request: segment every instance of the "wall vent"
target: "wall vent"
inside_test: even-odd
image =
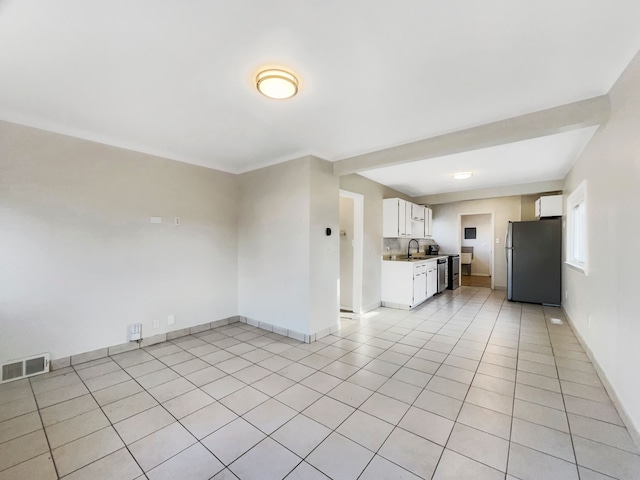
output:
[[[44,373],[49,372],[49,354],[45,353],[30,357],[26,357],[21,359],[15,360],[2,364],[2,375],[0,383],[3,383]]]

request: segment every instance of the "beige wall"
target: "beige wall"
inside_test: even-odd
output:
[[[141,321],[144,337],[209,322],[237,314],[237,227],[236,222],[237,180],[233,175],[0,121],[0,360],[47,352],[57,358],[127,342],[127,325]],[[150,216],[162,216],[163,224],[150,224]],[[167,327],[167,317],[172,314],[176,317],[175,326]],[[153,319],[160,319],[160,329],[152,329]],[[180,217],[182,225],[174,226],[173,217]]]
[[[493,280],[495,288],[506,288],[506,262],[504,252],[504,242],[508,221],[520,221],[520,196],[513,196],[471,201],[463,201],[437,205],[433,205],[433,237],[440,246],[442,252],[458,252],[461,233],[460,219],[462,215],[492,213],[494,220],[494,226],[492,242],[494,250]],[[495,243],[498,238],[499,244]]]
[[[311,334],[336,325],[338,317],[339,235],[339,198],[338,179],[332,175],[331,163],[309,156],[246,173],[240,176],[239,216],[238,221],[238,253],[240,314],[250,319],[305,334]],[[332,228],[332,236],[325,236],[326,227]]]
[[[364,195],[363,269],[363,281],[362,306],[364,313],[381,305],[381,267],[382,245],[382,199],[387,198],[402,198],[406,200],[411,200],[411,198],[394,190],[355,174],[339,177],[340,189]]]
[[[640,320],[637,297],[640,290],[640,277],[638,273],[637,242],[640,235],[640,85],[640,54],[632,62],[610,92],[612,110],[610,119],[594,136],[566,178],[564,192],[567,196],[585,179],[587,183],[588,275],[566,266],[563,271],[565,293],[564,308],[605,374],[628,417],[636,435],[640,428],[640,376],[637,371],[640,364]]]

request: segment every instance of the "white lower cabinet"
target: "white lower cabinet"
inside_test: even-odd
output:
[[[429,266],[427,272],[427,298],[429,298],[436,294],[438,289],[438,273],[437,264],[434,260]]]
[[[437,290],[437,262],[433,260],[427,260],[419,262],[399,261],[390,261],[382,260],[382,304],[391,308],[411,309],[417,306],[435,294]]]
[[[413,283],[413,304],[417,305],[423,302],[427,299],[427,269],[426,264],[414,264]]]

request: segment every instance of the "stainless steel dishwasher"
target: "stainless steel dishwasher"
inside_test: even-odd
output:
[[[438,276],[438,293],[443,292],[447,288],[448,284],[448,257],[437,258]]]

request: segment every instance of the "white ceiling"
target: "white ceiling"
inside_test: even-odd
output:
[[[467,152],[365,171],[359,174],[413,197],[510,185],[517,185],[563,179],[598,127],[590,127],[558,134]],[[463,180],[457,180],[452,177],[453,173],[472,170],[473,177]]]
[[[544,0],[521,2],[510,0],[460,0],[453,2],[429,0],[325,0],[321,1],[279,0],[0,0],[0,119],[232,172],[241,172],[309,154],[333,161],[402,144],[607,93],[640,46],[640,3],[636,0]],[[252,84],[259,67],[287,66],[300,77],[300,95],[287,101],[273,101],[259,95]],[[571,138],[566,150],[573,148],[578,140]]]

